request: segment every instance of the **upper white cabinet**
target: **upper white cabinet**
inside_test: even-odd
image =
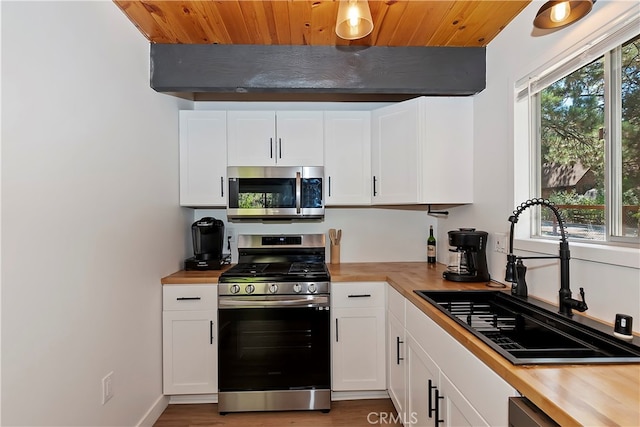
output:
[[[180,127],[179,155],[180,159],[180,206],[226,206],[226,196],[225,191],[227,159],[227,116],[225,111],[179,111]]]
[[[373,185],[372,204],[406,204],[471,203],[473,199],[473,99],[469,97],[421,97],[372,111],[372,171]]]
[[[324,116],[324,130],[325,140],[324,144],[325,188],[325,202],[326,206],[349,205],[371,205],[371,113],[367,111],[325,111]]]
[[[320,166],[324,165],[323,150],[324,139],[323,111],[228,111],[228,131],[227,154],[228,166]]]
[[[373,190],[372,197],[372,204],[394,204],[417,203],[418,199],[419,135],[418,130],[420,126],[418,100],[414,99],[372,111],[372,132],[371,145]]]

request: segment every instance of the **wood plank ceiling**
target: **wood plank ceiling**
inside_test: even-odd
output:
[[[374,27],[373,32],[365,38],[353,41],[342,40],[334,32],[339,1],[275,0],[254,1],[250,0],[199,0],[145,1],[113,0],[151,43],[186,44],[281,45],[318,45],[405,46],[435,46],[484,47],[517,15],[529,4],[531,0],[401,0],[369,1]]]

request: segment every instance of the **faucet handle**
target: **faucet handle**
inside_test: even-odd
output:
[[[586,305],[585,296],[584,288],[580,286],[579,291],[582,302]]]
[[[584,288],[580,286],[579,291],[582,302],[579,302],[579,307],[578,305],[577,309],[582,312],[587,311],[588,307],[585,300],[585,295]]]

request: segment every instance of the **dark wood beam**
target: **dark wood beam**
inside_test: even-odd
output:
[[[387,47],[244,45],[151,44],[151,87],[158,92],[241,94],[257,93],[286,94],[311,94],[400,95],[463,96],[476,94],[484,89],[486,84],[486,62],[485,47]]]

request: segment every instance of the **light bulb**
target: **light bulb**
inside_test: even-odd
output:
[[[348,19],[348,23],[350,27],[357,27],[359,23],[360,17],[359,12],[357,6],[353,5],[350,5],[349,8],[347,15]]]
[[[556,22],[561,22],[565,20],[570,14],[571,10],[570,6],[569,1],[565,1],[552,6],[550,13],[550,17],[551,21]]]

